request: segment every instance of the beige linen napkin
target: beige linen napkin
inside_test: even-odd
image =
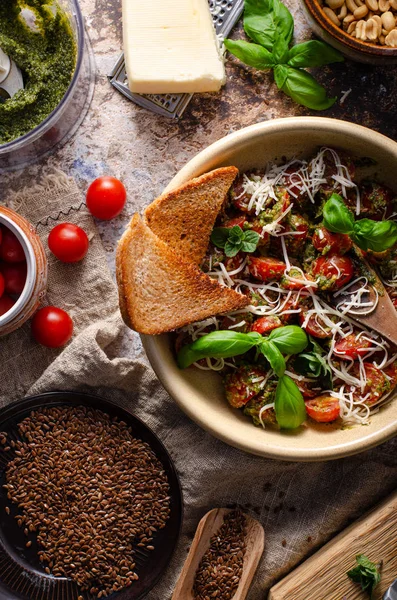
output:
[[[347,459],[327,463],[307,464],[272,461],[244,454],[215,439],[192,423],[178,408],[159,383],[150,369],[141,361],[120,356],[121,339],[126,331],[119,315],[116,289],[107,266],[105,254],[91,217],[87,213],[76,185],[62,173],[54,172],[38,187],[7,196],[7,203],[17,209],[34,223],[45,244],[48,233],[56,221],[70,221],[82,225],[91,239],[90,251],[85,260],[78,265],[63,265],[50,255],[48,302],[67,309],[73,316],[76,326],[76,333],[71,343],[62,351],[44,349],[32,341],[28,324],[18,331],[0,340],[0,406],[29,393],[34,394],[56,389],[89,391],[108,398],[129,409],[151,427],[164,443],[174,460],[181,479],[185,509],[183,532],[170,566],[161,581],[147,596],[148,600],[169,600],[199,520],[211,508],[239,504],[265,526],[266,542],[265,554],[249,595],[249,600],[263,600],[271,584],[364,511],[393,490],[397,483],[397,438],[372,451]]]

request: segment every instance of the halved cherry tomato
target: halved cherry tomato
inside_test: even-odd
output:
[[[396,360],[386,368],[383,370],[386,375],[390,378],[389,380],[391,388],[392,389],[394,389],[397,385],[397,360]]]
[[[306,410],[307,413],[311,418],[317,422],[331,422],[337,419],[340,414],[340,408],[338,399],[328,395],[322,395],[305,402]]]
[[[366,376],[366,384],[363,391],[357,389],[353,397],[364,397],[369,395],[365,402],[368,406],[371,406],[381,398],[385,392],[389,391],[391,386],[389,381],[381,370],[377,368],[371,363],[365,361],[364,368]],[[360,366],[358,363],[354,363],[354,365],[350,372],[354,376],[358,378],[360,377]]]
[[[345,358],[350,359],[357,360],[359,356],[365,356],[368,350],[372,345],[371,341],[363,336],[357,337],[358,334],[352,333],[345,337],[338,340],[334,347],[334,353],[338,358],[343,359]]]
[[[302,185],[302,179],[296,175],[296,171],[300,168],[296,165],[292,165],[284,171],[284,175],[285,183],[289,191],[292,196],[292,201],[297,204],[299,204],[303,201],[308,198],[307,192],[305,190],[304,185]]]
[[[336,290],[341,288],[349,282],[352,278],[354,273],[353,261],[347,256],[334,255],[330,257],[319,256],[312,264],[312,270],[313,274],[320,278],[319,285],[320,289],[332,290]]]
[[[243,254],[239,252],[238,254],[233,257],[229,257],[224,260],[224,264],[226,269],[229,273],[229,276],[233,279],[234,276],[237,277],[241,277],[241,272],[237,273],[236,275],[230,275],[230,272],[232,272],[239,268],[242,264],[244,260],[244,256]]]
[[[3,294],[0,298],[0,316],[1,316],[7,313],[12,307],[15,303],[15,302],[16,301],[6,294]]]
[[[61,309],[53,306],[47,306],[37,311],[32,320],[31,327],[33,336],[38,343],[50,348],[56,348],[64,346],[71,338],[73,333],[73,322],[68,313]]]
[[[102,176],[92,182],[88,189],[86,197],[86,205],[91,214],[96,217],[103,220],[110,220],[121,214],[126,202],[126,190],[122,182],[114,177],[108,176]]]
[[[264,379],[266,374],[265,370],[259,367],[253,366],[243,366],[225,376],[224,381],[226,397],[230,405],[236,408],[240,408],[246,404],[251,399],[261,392],[261,383]]]
[[[54,227],[51,231],[48,237],[48,245],[51,252],[61,261],[67,263],[74,263],[82,260],[87,254],[89,246],[89,241],[87,235],[83,229],[72,223],[61,223]]]
[[[303,309],[299,316],[299,321],[303,329],[310,335],[317,338],[324,339],[331,337],[331,332],[329,327],[323,323],[320,317],[315,315],[314,314],[310,316],[306,325],[303,325],[306,319],[307,314],[307,310]]]
[[[243,176],[239,176],[235,181],[232,186],[230,194],[231,194],[231,201],[234,207],[240,211],[244,213],[255,213],[255,206],[250,210],[248,209],[248,205],[251,198],[251,195],[244,191],[243,180],[244,182]]]
[[[284,262],[271,257],[256,257],[250,256],[247,261],[249,273],[254,277],[262,281],[279,280],[282,276],[286,267]]]
[[[5,291],[12,295],[20,295],[24,288],[27,276],[27,267],[26,262],[11,264],[13,263],[3,263],[0,268],[5,284]]]
[[[284,273],[281,279],[280,285],[285,289],[292,290],[299,290],[307,287],[308,282],[314,282],[314,278],[309,274],[302,275],[301,271],[292,267],[288,273],[288,277]]]
[[[0,247],[0,258],[5,261],[11,263],[16,263],[21,262],[26,260],[26,257],[23,248],[21,244],[13,232],[11,232],[8,228],[4,228],[2,235],[2,241]]]
[[[243,225],[247,222],[247,218],[244,215],[240,216],[229,219],[222,224],[222,227],[229,228],[231,228],[235,226],[240,226],[238,227],[243,228]]]
[[[265,316],[258,319],[252,324],[250,330],[262,334],[268,333],[274,329],[282,326],[281,320],[275,315],[268,315],[270,316]]]
[[[2,296],[5,290],[5,281],[4,277],[2,273],[0,273],[0,297]]]
[[[309,225],[306,219],[302,215],[290,213],[287,216],[287,222],[284,229],[285,232],[293,232],[293,234],[285,236],[285,241],[288,252],[293,256],[299,256],[303,252],[308,234],[309,229]]]
[[[352,241],[348,235],[346,234],[333,233],[329,231],[324,227],[320,227],[315,230],[312,240],[314,248],[323,254],[336,254],[343,255],[352,248]]]

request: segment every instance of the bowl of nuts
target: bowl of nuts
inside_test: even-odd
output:
[[[314,32],[325,41],[342,52],[350,58],[359,62],[376,64],[397,63],[397,0],[304,0],[303,4]]]

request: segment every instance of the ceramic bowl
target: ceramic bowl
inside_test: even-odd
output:
[[[204,372],[193,367],[180,371],[176,364],[170,335],[156,336],[142,336],[144,347],[152,366],[163,385],[185,413],[207,431],[229,444],[250,453],[275,458],[296,461],[316,461],[339,458],[366,450],[383,442],[397,433],[397,401],[392,401],[371,418],[369,426],[357,426],[344,430],[328,425],[314,423],[295,431],[276,431],[255,427],[250,420],[239,411],[230,407],[225,399],[220,376],[213,372]],[[181,169],[168,186],[167,191],[191,179],[217,167],[235,165],[242,171],[254,168],[263,168],[269,160],[281,160],[292,157],[310,157],[320,146],[332,146],[361,157],[368,157],[378,162],[376,172],[381,180],[397,192],[395,177],[397,166],[397,143],[367,128],[339,120],[317,117],[295,117],[270,121],[254,125],[223,138],[202,151]]]
[[[397,64],[397,48],[393,48],[359,40],[346,33],[344,30],[332,22],[330,18],[325,14],[319,0],[303,0],[302,4],[304,8],[306,15],[315,34],[326,42],[340,51],[349,58],[358,62],[380,65],[386,65]]]

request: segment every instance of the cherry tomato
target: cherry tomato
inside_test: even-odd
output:
[[[54,227],[51,231],[48,238],[48,246],[52,253],[61,261],[67,263],[72,263],[80,261],[86,256],[89,246],[89,241],[87,235],[83,229],[76,225],[71,223],[63,223]]]
[[[9,296],[7,294],[3,294],[0,298],[0,316],[1,316],[7,313],[12,307],[15,303],[15,300],[14,300]]]
[[[352,333],[337,341],[334,347],[334,353],[338,358],[342,359],[346,358],[349,359],[357,360],[359,356],[365,356],[368,350],[372,345],[371,341],[363,336],[357,337],[358,334]]]
[[[349,236],[345,234],[333,233],[329,231],[324,227],[320,227],[315,230],[312,240],[313,246],[324,255],[327,254],[336,254],[343,255],[352,248],[352,242]]]
[[[222,224],[222,227],[229,228],[231,228],[235,226],[239,226],[242,230],[244,224],[248,221],[247,220],[245,216],[240,216],[229,219]]]
[[[384,185],[373,181],[367,181],[362,183],[360,198],[360,215],[362,216],[369,217],[375,220],[382,220],[389,219],[394,210],[393,208],[394,204],[395,195],[391,189]]]
[[[384,369],[384,372],[389,378],[391,389],[394,389],[397,385],[397,360]]]
[[[0,248],[0,258],[5,261],[11,263],[16,263],[21,262],[26,260],[26,257],[23,248],[21,244],[17,238],[8,228],[4,228],[2,235],[2,240]]]
[[[255,206],[250,210],[248,209],[248,205],[251,198],[251,195],[244,191],[243,181],[244,181],[243,177],[238,177],[233,184],[230,192],[231,196],[231,201],[234,207],[240,211],[246,213],[255,213]]]
[[[62,347],[71,339],[73,332],[73,322],[68,313],[61,309],[53,306],[47,306],[37,311],[32,320],[31,326],[33,336],[37,342],[47,347],[54,348]]]
[[[309,229],[309,225],[306,219],[302,216],[297,214],[293,214],[290,212],[287,216],[287,223],[284,229],[287,232],[294,232],[294,235],[285,236],[285,241],[288,252],[293,256],[299,256],[303,253]]]
[[[266,374],[265,370],[255,366],[242,366],[226,376],[224,379],[226,397],[230,405],[236,408],[240,408],[261,392],[260,384],[264,379]]]
[[[258,319],[252,324],[250,330],[256,332],[260,333],[262,335],[271,332],[272,330],[282,326],[281,320],[275,315],[268,315],[270,316],[265,316]]]
[[[314,420],[321,423],[324,422],[330,422],[336,420],[340,414],[340,408],[338,399],[328,395],[322,395],[305,402],[306,410],[307,414]]]
[[[312,270],[313,274],[320,277],[319,285],[319,289],[336,290],[341,288],[345,285],[352,279],[354,272],[353,261],[347,256],[334,255],[330,257],[319,256],[312,264]]]
[[[314,314],[310,316],[308,322],[304,327],[303,323],[306,321],[307,311],[303,309],[299,316],[299,320],[302,327],[308,334],[312,336],[317,338],[324,339],[331,337],[331,333],[330,328],[323,323],[320,317],[316,317]]]
[[[257,279],[263,281],[280,280],[286,268],[286,266],[284,262],[271,257],[254,257],[250,256],[247,261],[249,273]]]
[[[300,168],[296,165],[292,165],[284,171],[284,176],[285,184],[288,188],[289,192],[292,196],[292,201],[296,204],[302,204],[308,197],[307,193],[300,177],[296,175],[296,171]]]
[[[24,288],[27,276],[27,266],[25,261],[20,263],[13,264],[11,263],[3,263],[1,266],[1,273],[4,279],[5,285],[5,291],[10,294],[15,295],[20,295]]]
[[[307,287],[308,282],[314,282],[314,278],[309,274],[302,275],[301,271],[292,267],[288,273],[288,277],[285,275],[282,276],[280,285],[285,289],[292,290],[299,290]],[[289,276],[292,280],[288,278]]]
[[[369,362],[364,362],[364,368],[366,376],[366,384],[363,391],[358,390],[352,395],[356,398],[368,396],[365,402],[366,405],[371,406],[381,398],[385,392],[389,391],[390,387],[390,383],[382,371]],[[354,365],[350,372],[354,376],[358,378],[360,377],[360,366],[358,363],[354,363]]]
[[[103,220],[110,220],[121,214],[126,202],[126,190],[122,182],[115,178],[110,176],[104,176],[98,178],[92,182],[88,189],[86,197],[86,203],[89,210],[93,216]]]
[[[5,281],[4,276],[1,272],[0,275],[0,297],[2,296],[5,290]]]
[[[230,272],[232,272],[239,268],[242,264],[244,260],[244,255],[241,253],[239,253],[233,257],[229,257],[224,260],[224,264],[226,269],[228,272],[230,277],[233,279],[233,277],[241,277],[241,272],[238,273],[234,275],[230,275]]]

